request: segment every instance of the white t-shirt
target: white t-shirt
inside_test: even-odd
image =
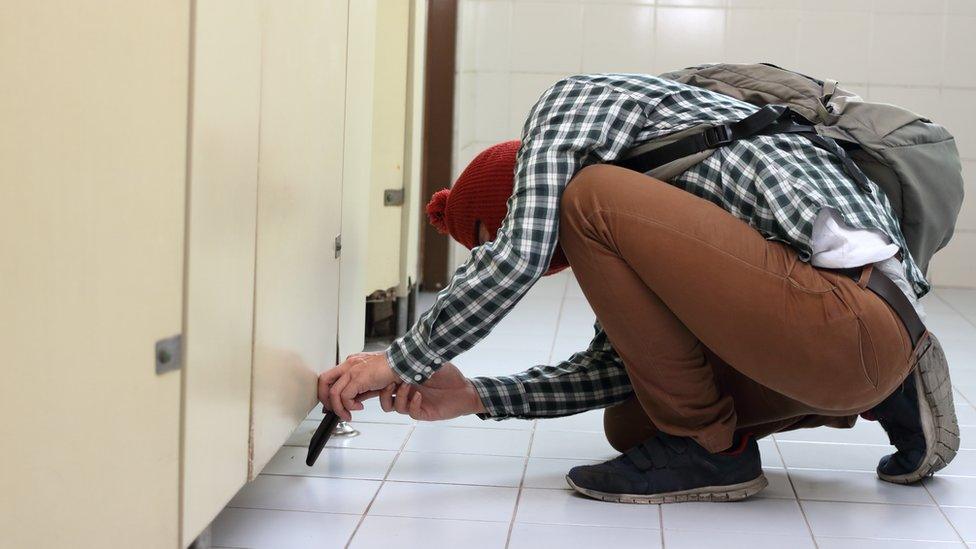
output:
[[[895,283],[907,297],[923,320],[925,316],[924,310],[905,274],[905,266],[895,256],[900,249],[880,230],[858,229],[848,226],[836,211],[830,208],[824,208],[819,212],[814,224],[811,245],[813,253],[811,260],[813,266],[827,268],[850,268],[872,264]]]

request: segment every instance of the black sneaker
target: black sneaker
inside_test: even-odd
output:
[[[899,484],[910,484],[918,481],[945,467],[955,456],[959,446],[959,431],[953,401],[951,382],[946,358],[940,343],[935,337],[929,334],[929,341],[922,353],[917,365],[898,389],[864,416],[877,419],[885,430],[891,443],[898,451],[882,458],[877,466],[877,474],[882,480]]]
[[[711,454],[691,439],[659,433],[614,459],[601,464],[573,467],[566,477],[570,487],[587,496],[609,502],[654,504],[693,501],[732,501],[744,499],[762,490],[768,483],[763,473],[758,445],[751,437],[743,437],[733,453]]]

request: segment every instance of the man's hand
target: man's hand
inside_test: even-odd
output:
[[[385,353],[378,353],[358,353],[350,356],[341,364],[320,374],[318,381],[318,398],[326,409],[334,412],[344,421],[351,421],[351,411],[363,410],[362,400],[376,396],[385,388],[393,389],[401,380],[388,364]]]
[[[429,421],[445,420],[468,414],[486,412],[482,402],[472,383],[452,363],[445,363],[422,385],[402,383],[394,387],[388,387],[380,393],[381,408],[386,412],[394,411],[407,415],[416,420]]]

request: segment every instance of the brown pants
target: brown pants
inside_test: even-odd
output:
[[[857,282],[798,260],[798,255],[789,245],[764,239],[757,231],[714,204],[640,173],[602,164],[583,169],[571,182],[561,200],[560,242],[585,295],[628,372],[637,399],[606,410],[606,431],[612,445],[623,450],[647,438],[656,429],[676,436],[689,436],[713,453],[730,447],[736,429],[761,436],[784,429],[822,425],[851,426],[857,414],[882,401],[908,375],[911,344],[905,328],[886,303]]]

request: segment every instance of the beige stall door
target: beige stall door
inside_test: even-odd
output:
[[[194,49],[188,215],[184,389],[183,504],[182,540],[186,546],[198,535],[246,481],[248,473],[254,279],[261,60],[261,28],[257,0],[198,0],[195,5]]]
[[[157,375],[154,366],[154,341],[179,333],[182,322],[185,164],[187,127],[187,68],[190,14],[188,2],[49,1],[0,2],[0,266],[0,546],[5,548],[94,547],[172,548],[178,544],[180,371]]]
[[[258,198],[254,352],[252,396],[252,476],[256,476],[316,402],[315,381],[319,372],[335,364],[338,296],[338,265],[333,246],[340,227],[347,14],[347,1],[341,0],[268,1],[265,7],[266,26],[263,38],[263,55]]]

